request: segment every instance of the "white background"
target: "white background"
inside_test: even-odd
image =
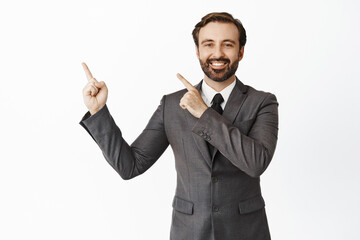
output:
[[[0,158],[0,239],[168,239],[176,177],[172,152],[169,148],[155,165],[143,175],[129,181],[123,181],[107,163],[93,140],[78,123],[86,111],[82,98],[82,88],[87,82],[80,62],[86,61],[95,77],[106,82],[109,88],[108,107],[128,142],[132,142],[142,131],[163,95],[184,88],[175,75],[178,71],[194,84],[200,81],[203,75],[196,57],[191,32],[194,26],[205,14],[215,11],[228,11],[243,22],[248,36],[244,57],[236,74],[241,81],[258,89],[274,93],[278,97],[280,122],[278,146],[272,162],[262,177],[262,186],[272,238],[276,240],[333,239],[357,239],[360,220],[359,167],[360,130],[359,89],[360,3],[354,0],[252,1],[112,1],[2,1],[0,3],[0,110]]]

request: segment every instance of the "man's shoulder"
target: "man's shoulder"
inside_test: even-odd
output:
[[[263,90],[259,90],[251,86],[247,85],[245,85],[247,89],[247,93],[246,91],[247,97],[247,101],[250,101],[263,102],[268,99],[270,99],[270,101],[277,101],[275,94]]]
[[[248,85],[244,85],[247,87],[247,92],[249,95],[260,96],[266,96],[270,94],[271,94],[275,95],[272,93],[264,90],[260,90]]]
[[[179,104],[179,102],[180,100],[187,91],[187,90],[185,87],[184,89],[178,90],[178,91],[166,94],[164,97],[165,98],[167,103],[174,103]]]
[[[183,88],[181,89],[171,93],[169,93],[165,95],[166,99],[175,100],[180,100],[186,92],[187,92],[189,91],[185,88]],[[201,81],[194,85],[194,87],[198,89],[199,90],[201,88],[202,80]]]

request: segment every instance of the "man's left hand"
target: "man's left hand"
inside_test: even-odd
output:
[[[194,117],[199,118],[200,118],[203,113],[207,110],[207,106],[203,100],[198,90],[181,75],[178,72],[177,76],[187,89],[188,91],[182,98],[179,105],[184,109],[187,109]]]

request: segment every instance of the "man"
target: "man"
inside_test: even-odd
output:
[[[121,132],[112,118],[106,105],[107,89],[104,82],[96,82],[85,64],[83,65],[89,82],[83,90],[85,104],[89,110],[80,123],[90,134],[100,147],[105,158],[123,179],[129,179],[141,174],[151,167],[170,144],[174,152],[177,175],[177,186],[173,204],[173,212],[170,239],[223,240],[237,239],[258,240],[270,239],[269,231],[260,186],[260,176],[269,165],[276,147],[278,128],[277,100],[273,94],[259,91],[243,83],[234,76],[239,63],[243,56],[246,39],[245,30],[240,22],[227,13],[211,13],[202,18],[193,31],[197,57],[204,72],[204,79],[194,87],[178,73],[178,77],[187,88],[163,97],[160,104],[141,135],[129,146],[122,137]]]

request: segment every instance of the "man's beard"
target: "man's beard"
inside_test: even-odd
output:
[[[238,61],[233,61],[235,62],[230,65],[230,60],[225,58],[220,58],[218,59],[207,59],[204,63],[201,59],[200,61],[199,59],[201,67],[203,71],[206,76],[214,81],[218,82],[222,82],[228,79],[235,74],[236,71],[238,67]],[[217,61],[226,62],[227,64],[226,68],[222,69],[212,69],[210,65],[211,61]]]

